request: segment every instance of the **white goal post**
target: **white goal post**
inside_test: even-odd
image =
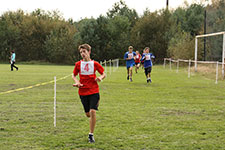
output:
[[[111,70],[112,66],[113,68],[113,72],[114,72],[118,69],[119,65],[119,59],[112,59],[114,60],[111,59],[107,61],[105,59],[104,62],[100,61],[100,63],[103,67],[103,64],[105,68],[105,72],[106,76],[107,74],[109,72],[110,76],[112,71]],[[107,70],[107,63],[109,63],[109,71],[108,71]]]
[[[195,37],[195,71],[197,71],[197,58],[198,44],[198,38],[204,37],[215,36],[219,35],[223,35],[223,42],[222,57],[222,75],[224,78],[224,65],[225,61],[224,63],[225,59],[224,61],[225,57],[224,59],[225,55],[225,31],[221,32],[213,33],[209,34],[199,35]]]

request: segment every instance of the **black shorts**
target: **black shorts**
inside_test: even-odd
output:
[[[146,77],[150,72],[151,74],[152,67],[147,67],[149,68],[145,68],[145,73]]]
[[[86,113],[90,111],[90,109],[93,109],[98,110],[98,108],[100,97],[99,93],[94,94],[85,96],[81,96],[80,94],[80,98],[83,105],[84,110]]]
[[[140,62],[135,62],[135,66],[136,65],[140,64]]]

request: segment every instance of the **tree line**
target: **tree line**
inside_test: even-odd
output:
[[[135,50],[141,51],[146,47],[150,47],[150,51],[156,56],[157,63],[161,61],[166,57],[189,59],[194,59],[194,40],[195,36],[204,32],[204,12],[206,9],[207,15],[207,33],[225,31],[225,0],[213,0],[212,4],[205,6],[202,4],[187,4],[174,10],[163,9],[151,12],[146,8],[142,16],[138,15],[135,9],[130,9],[123,0],[113,5],[105,15],[101,15],[97,18],[85,18],[78,21],[71,19],[65,20],[58,11],[46,11],[37,9],[30,13],[26,13],[22,10],[15,11],[7,11],[0,16],[0,62],[7,62],[10,55],[10,51],[14,48],[17,55],[17,61],[41,61],[62,64],[71,64],[80,59],[79,53],[77,48],[80,44],[87,43],[92,46],[92,59],[99,61],[107,59],[122,58],[129,45],[133,46]],[[218,55],[218,60],[222,47],[222,38],[218,37],[215,39],[208,39],[207,52],[210,56]],[[203,57],[202,47],[204,45],[199,43],[201,51],[199,58]]]

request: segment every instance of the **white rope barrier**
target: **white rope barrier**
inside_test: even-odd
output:
[[[215,84],[219,83],[218,82],[219,70],[219,65],[223,65],[221,66],[225,65],[225,63],[220,62],[216,61],[197,61],[193,60],[189,59],[191,60],[186,60],[182,59],[174,60],[170,58],[164,58],[164,61],[163,68],[166,68],[166,61],[169,61],[169,66],[171,71],[172,69],[172,62],[175,63],[177,63],[176,71],[177,73],[179,72],[179,68],[180,62],[183,62],[188,63],[188,78],[192,77],[191,76],[191,63],[207,64],[216,64],[216,79]],[[222,72],[224,71],[222,68]]]

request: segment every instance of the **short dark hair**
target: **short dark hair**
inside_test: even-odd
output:
[[[89,51],[91,50],[91,46],[88,44],[83,44],[79,46],[78,49],[80,52],[80,49],[87,49],[85,50]]]

